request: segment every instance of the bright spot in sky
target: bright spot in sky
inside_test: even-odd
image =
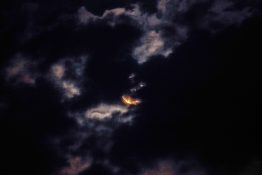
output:
[[[65,91],[65,93],[68,98],[72,98],[76,96],[79,96],[81,94],[80,91],[80,90],[74,83],[65,81],[66,82],[63,82],[62,86]]]
[[[127,95],[123,95],[121,98],[122,101],[125,105],[130,106],[135,106],[140,104],[141,102],[141,100],[133,98],[133,97]]]

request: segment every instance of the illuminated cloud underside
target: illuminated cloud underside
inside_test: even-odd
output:
[[[115,105],[101,104],[97,106],[86,111],[85,113],[85,117],[87,118],[99,120],[101,121],[102,120],[110,119],[116,115],[116,116],[120,116],[126,114],[128,112],[128,108],[126,106],[120,105]]]
[[[161,55],[165,57],[167,57],[172,53],[172,49],[170,48],[166,48],[164,39],[162,38],[160,33],[155,31],[149,31],[141,40],[140,46],[139,44],[134,50],[133,53],[134,58],[136,59],[139,64],[145,63],[151,57],[157,55]]]
[[[78,13],[78,20],[80,24],[88,24],[99,20],[103,20],[110,19],[110,21],[105,21],[109,24],[113,26],[114,26],[118,23],[118,19],[117,18],[123,15],[128,16],[134,18],[137,16],[139,16],[141,12],[140,11],[138,6],[136,5],[133,6],[135,7],[131,10],[129,10],[125,8],[117,8],[106,10],[105,11],[102,15],[103,16],[99,16],[95,15],[87,10],[86,9],[84,6],[79,8]]]
[[[73,82],[69,82],[65,81],[62,83],[62,87],[64,90],[66,97],[71,98],[81,95],[80,90]]]

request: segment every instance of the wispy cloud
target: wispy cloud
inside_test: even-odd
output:
[[[133,9],[128,9],[120,7],[121,8],[116,8],[103,11],[105,12],[100,16],[98,16],[90,12],[83,6],[78,9],[78,13],[77,17],[79,22],[79,24],[83,24],[85,25],[94,22],[98,21],[102,21],[107,23],[113,26],[121,22],[120,18],[119,17],[123,16],[127,16],[135,19],[136,17],[140,15],[140,13],[141,13],[139,8],[136,4],[135,6],[134,4]]]
[[[99,120],[105,120],[113,118],[115,116],[120,116],[127,113],[128,112],[128,108],[126,106],[120,105],[115,105],[101,104],[93,108],[89,109],[85,112],[85,117],[87,118]]]
[[[10,82],[17,83],[19,83],[27,85],[35,85],[36,80],[38,77],[39,76],[37,70],[36,72],[37,64],[38,63],[31,61],[22,55],[21,54],[17,54],[11,61],[9,65],[7,67],[5,71],[6,75],[6,80]]]
[[[148,61],[149,58],[156,55],[161,55],[165,57],[168,57],[172,52],[172,48],[169,48],[165,46],[166,44],[164,39],[161,35],[161,33],[157,32],[153,30],[154,31],[149,31],[149,32],[145,34],[145,36],[141,38],[140,42],[137,47],[136,46],[133,52],[133,56],[137,61],[140,65],[141,64],[145,62]]]
[[[78,57],[80,58],[63,59],[52,65],[51,64],[49,76],[48,74],[47,78],[49,79],[53,82],[55,86],[59,88],[65,98],[70,99],[74,98],[81,95],[81,83],[84,81],[85,77],[83,76],[84,70],[86,65],[87,57]]]
[[[92,165],[92,159],[88,157],[84,159],[82,157],[78,156],[74,157],[72,157],[68,159],[68,165],[66,167],[62,168],[58,174],[61,175],[77,175],[86,170]]]
[[[88,24],[99,20],[112,26],[125,22],[130,23],[139,28],[144,33],[142,36],[134,46],[132,54],[133,57],[140,65],[148,61],[155,56],[161,56],[165,58],[169,56],[179,46],[186,41],[190,35],[192,30],[197,29],[205,30],[208,32],[217,32],[231,25],[239,25],[246,19],[251,16],[253,12],[252,7],[247,6],[244,8],[238,8],[233,1],[227,0],[223,0],[221,1],[217,0],[210,2],[207,0],[159,0],[156,7],[157,11],[152,14],[142,10],[138,4],[133,5],[133,7],[129,9],[121,7],[107,10],[101,16],[97,16],[86,10],[85,7],[81,7],[78,11],[78,19],[81,24]],[[126,16],[128,20],[123,21],[121,16]],[[168,28],[174,32],[166,32],[166,28]],[[196,14],[196,9],[203,12]],[[194,17],[189,19],[190,14]]]
[[[157,161],[152,165],[146,168],[142,171],[141,175],[207,175],[207,171],[195,161],[187,160],[177,160],[168,159],[164,160],[159,160]]]
[[[62,84],[62,89],[64,90],[65,94],[65,95],[67,98],[71,98],[81,95],[80,88],[76,86],[76,84],[72,82],[68,81],[63,81]]]

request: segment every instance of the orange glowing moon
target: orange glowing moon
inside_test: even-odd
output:
[[[141,103],[141,100],[133,98],[133,97],[127,95],[123,95],[121,98],[122,102],[126,105],[129,106],[135,106]]]

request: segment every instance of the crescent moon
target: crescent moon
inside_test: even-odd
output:
[[[133,98],[133,97],[127,95],[123,95],[121,98],[122,101],[125,105],[130,106],[135,106],[140,104],[141,102],[141,100]]]

